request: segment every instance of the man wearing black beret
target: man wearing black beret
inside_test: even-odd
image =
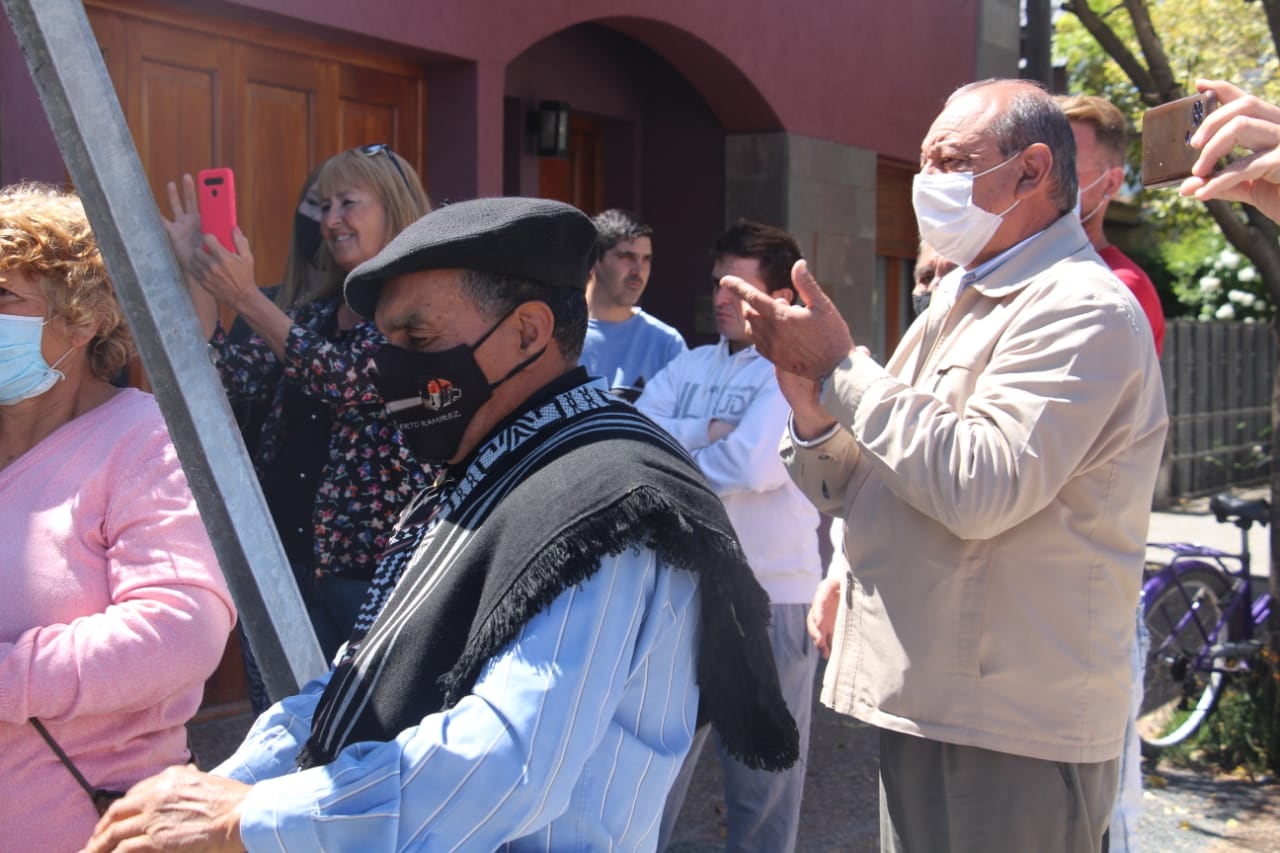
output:
[[[722,506],[684,450],[632,407],[592,386],[577,362],[587,324],[584,289],[595,232],[589,219],[572,207],[543,199],[480,199],[442,208],[419,220],[348,277],[345,297],[356,311],[374,318],[391,343],[376,356],[379,392],[419,461],[445,463],[447,474],[400,518],[354,633],[333,671],[263,713],[236,754],[210,774],[179,767],[140,783],[105,815],[87,849],[338,850],[655,849],[662,805],[702,714],[716,725],[727,748],[752,766],[779,770],[797,760],[797,732],[779,691],[766,635],[768,600],[751,573]]]

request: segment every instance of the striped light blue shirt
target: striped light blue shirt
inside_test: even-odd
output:
[[[242,807],[241,836],[249,851],[654,850],[663,802],[692,740],[698,700],[695,661],[700,629],[697,576],[663,566],[648,549],[603,558],[601,569],[589,580],[564,592],[486,666],[470,693],[450,710],[430,715],[389,743],[356,743],[343,750],[332,764],[299,772],[293,760],[310,732],[310,718],[328,677],[312,682],[300,694],[275,705],[260,717],[237,752],[213,772],[254,784]]]

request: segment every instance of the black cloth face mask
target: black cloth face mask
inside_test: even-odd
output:
[[[541,356],[546,347],[518,364],[502,378],[491,384],[476,361],[474,353],[510,315],[510,311],[500,319],[473,345],[463,344],[438,352],[420,352],[386,343],[373,357],[377,371],[371,378],[385,402],[385,412],[400,431],[407,446],[421,463],[442,463],[454,458],[464,432],[476,413],[490,398],[493,390]]]

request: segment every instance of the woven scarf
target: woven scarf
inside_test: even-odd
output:
[[[751,571],[722,506],[687,453],[666,433],[619,399],[580,383],[585,374],[574,372],[551,386],[554,391],[500,425],[471,457],[455,481],[437,494],[432,516],[413,537],[399,536],[384,555],[360,621],[316,708],[311,736],[297,759],[302,768],[327,764],[349,743],[390,740],[428,715],[452,707],[471,688],[485,663],[513,640],[523,625],[565,590],[595,574],[603,558],[631,548],[651,548],[667,566],[700,573],[702,636],[697,663],[702,715],[716,726],[728,751],[753,768],[783,769],[798,758],[798,735],[779,688],[766,631],[770,602]]]

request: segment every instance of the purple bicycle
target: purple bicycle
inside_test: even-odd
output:
[[[1241,531],[1241,550],[1237,555],[1194,543],[1150,543],[1150,547],[1170,550],[1173,557],[1147,575],[1142,592],[1144,621],[1150,636],[1142,704],[1136,721],[1144,756],[1155,758],[1163,748],[1187,739],[1215,708],[1226,674],[1248,670],[1251,661],[1262,649],[1263,628],[1270,614],[1271,598],[1265,591],[1255,596],[1251,583],[1248,532],[1254,523],[1266,525],[1270,518],[1270,505],[1265,499],[1247,500],[1224,494],[1211,498],[1210,509],[1219,523],[1233,522]]]

